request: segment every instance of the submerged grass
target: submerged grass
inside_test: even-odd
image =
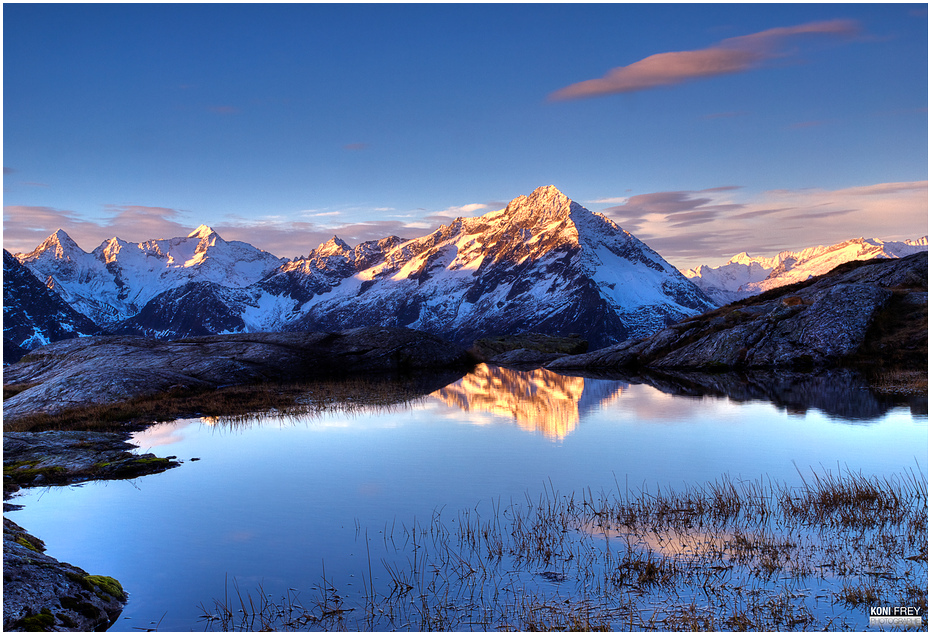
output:
[[[928,558],[926,476],[911,469],[889,478],[868,477],[852,471],[803,474],[801,488],[765,481],[739,481],[726,477],[700,487],[605,494],[561,495],[551,488],[534,501],[530,497],[507,506],[492,501],[490,517],[483,518],[475,507],[450,520],[437,510],[426,524],[385,528],[380,562],[389,579],[378,588],[373,584],[371,547],[379,545],[365,533],[367,568],[361,572],[364,591],[353,596],[341,594],[324,575],[307,603],[292,588],[276,603],[260,587],[257,602],[238,591],[202,608],[208,630],[545,630],[706,631],[729,630],[864,630],[870,605],[918,606],[923,612],[923,630],[927,630]]]

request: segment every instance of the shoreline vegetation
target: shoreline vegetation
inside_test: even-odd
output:
[[[365,543],[369,567],[361,572],[362,593],[335,588],[322,568],[320,581],[307,596],[291,588],[277,601],[262,587],[246,591],[228,580],[222,597],[200,606],[206,629],[224,631],[278,630],[453,631],[476,630],[765,631],[864,630],[871,606],[916,606],[922,611],[922,631],[928,628],[927,478],[920,470],[906,469],[897,475],[877,479],[849,471],[800,473],[803,485],[796,488],[770,480],[740,481],[725,476],[715,482],[676,490],[634,491],[617,483],[616,491],[562,495],[550,488],[536,500],[492,504],[491,514],[483,518],[475,507],[450,518],[439,509],[426,523],[386,528],[378,539],[357,528],[357,538]],[[372,570],[388,574],[389,583],[375,589]]]

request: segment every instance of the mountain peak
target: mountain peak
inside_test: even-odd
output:
[[[54,258],[61,259],[68,259],[74,256],[85,253],[69,235],[64,230],[59,228],[41,243],[35,250],[28,254],[18,254],[17,257],[20,261],[34,259],[46,253],[52,253]]]
[[[531,196],[539,195],[540,196],[546,195],[547,196],[559,195],[560,196],[565,196],[556,186],[551,184],[552,185],[541,186],[537,188],[532,192]]]
[[[59,228],[49,238],[54,237],[60,242],[66,241],[69,242],[73,242],[69,235],[63,229]]]
[[[340,255],[353,250],[350,246],[336,235],[322,244],[314,251],[321,256],[326,256],[340,254]]]
[[[204,224],[203,223],[187,236],[189,238],[204,238],[208,237],[212,235],[216,235],[216,232],[210,227]]]
[[[505,210],[505,214],[515,221],[529,221],[535,224],[544,224],[568,218],[573,204],[577,205],[553,185],[537,187],[529,196],[520,196],[512,200]]]

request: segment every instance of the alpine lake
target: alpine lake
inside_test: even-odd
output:
[[[96,574],[115,576],[129,593],[129,602],[112,630],[533,630],[546,628],[632,630],[869,630],[869,607],[923,604],[923,630],[927,630],[928,560],[927,544],[928,398],[876,395],[853,374],[674,377],[582,377],[482,365],[437,391],[391,407],[341,407],[303,416],[274,412],[226,419],[188,418],[151,426],[133,437],[140,450],[181,459],[181,467],[130,481],[105,481],[22,491],[10,518],[46,542],[47,554]]]

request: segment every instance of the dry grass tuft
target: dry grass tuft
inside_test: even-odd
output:
[[[927,481],[923,474],[908,470],[897,476],[878,478],[852,473],[811,472],[801,487],[724,478],[706,486],[655,492],[567,495],[548,489],[536,501],[528,497],[504,507],[492,501],[491,517],[480,517],[478,506],[449,520],[436,510],[427,523],[385,527],[381,561],[390,581],[381,589],[373,585],[369,535],[365,534],[368,567],[361,572],[364,590],[353,598],[338,592],[324,579],[310,608],[296,605],[290,591],[278,602],[257,607],[242,600],[234,607],[227,597],[205,614],[208,629],[249,630],[258,627],[280,630],[523,630],[719,631],[862,630],[868,618],[864,607],[881,603],[926,607],[927,603]]]

